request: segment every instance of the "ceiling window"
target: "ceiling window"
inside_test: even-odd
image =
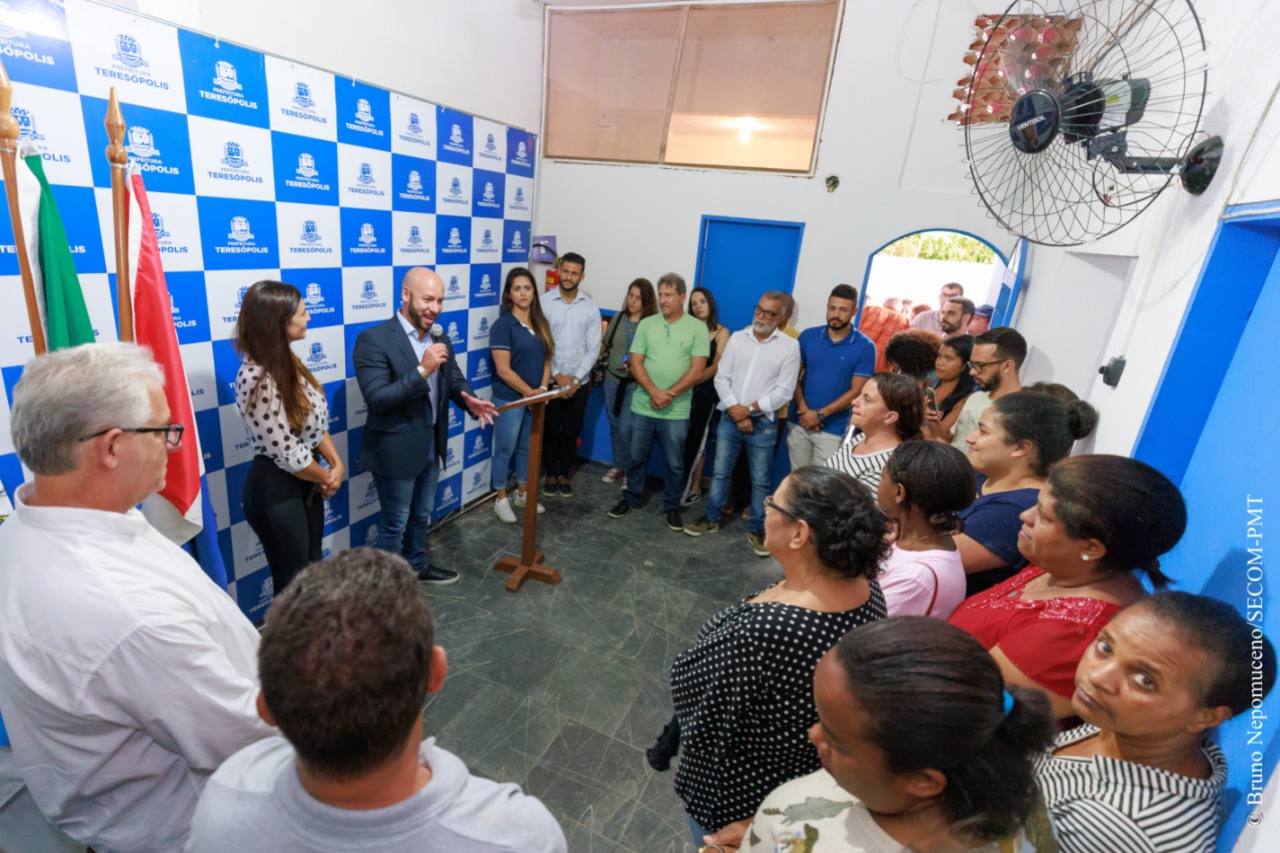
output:
[[[695,5],[585,10],[548,8],[545,156],[562,159],[595,160],[808,173],[812,167],[841,8],[840,0],[699,6]]]

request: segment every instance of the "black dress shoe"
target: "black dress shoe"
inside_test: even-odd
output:
[[[429,566],[416,574],[419,582],[434,585],[450,585],[458,582],[460,575],[455,571],[435,566]]]
[[[632,505],[627,500],[622,499],[608,512],[608,516],[615,519],[620,518],[638,508]]]
[[[684,531],[684,525],[682,519],[681,513],[679,509],[667,511],[666,516],[668,526],[672,531],[679,532]]]

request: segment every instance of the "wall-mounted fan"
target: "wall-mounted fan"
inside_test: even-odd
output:
[[[1222,154],[1221,139],[1197,137],[1206,88],[1205,42],[1197,15],[1189,0],[1080,0],[1074,4],[1052,5],[1032,0],[1015,0],[999,18],[980,18],[975,67],[958,121],[964,125],[967,165],[979,195],[993,216],[1009,231],[1039,244],[1066,246],[1089,242],[1111,233],[1136,218],[1176,176],[1195,195],[1207,188]]]

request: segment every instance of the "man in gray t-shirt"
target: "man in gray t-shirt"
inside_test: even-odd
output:
[[[188,853],[289,853],[293,851],[448,851],[452,853],[566,853],[566,837],[546,807],[514,786],[472,776],[460,759],[422,737],[424,699],[443,684],[446,666],[445,650],[434,644],[431,610],[408,565],[400,556],[372,549],[349,550],[305,569],[273,603],[260,646],[258,712],[284,736],[260,741],[230,757],[211,777],[197,807],[187,848]]]

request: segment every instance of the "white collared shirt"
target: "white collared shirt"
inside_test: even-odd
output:
[[[544,292],[540,298],[541,306],[550,326],[555,347],[552,363],[552,372],[577,378],[582,383],[586,382],[592,368],[599,357],[602,337],[601,316],[598,308],[580,289],[572,302],[566,302],[558,287],[551,291]]]
[[[776,411],[786,405],[794,396],[801,362],[800,349],[797,341],[778,328],[761,342],[750,327],[731,334],[713,382],[720,398],[719,409],[725,410],[737,404],[748,405],[757,403],[761,412],[772,420]]]
[[[232,600],[207,577],[193,559],[152,527],[136,508],[126,513],[26,505],[32,483],[18,489],[14,512],[0,527],[0,706],[20,771],[39,808],[66,833],[103,853],[181,850],[200,793],[211,772],[239,749],[274,732],[256,714],[258,633]]]
[[[409,321],[402,312],[397,311],[396,316],[406,334],[417,359],[420,364],[428,346],[433,344],[433,336],[429,333],[420,337],[420,333]],[[437,370],[427,375],[426,380],[428,384],[429,402],[434,413],[438,395],[439,379],[439,370],[446,368],[447,363],[439,366]]]

